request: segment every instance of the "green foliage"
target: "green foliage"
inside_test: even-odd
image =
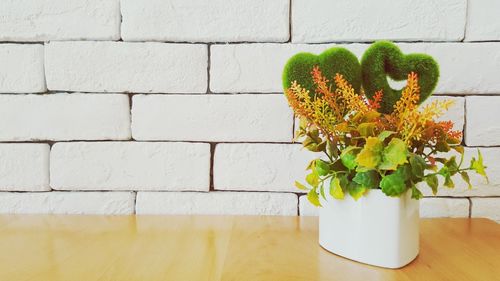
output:
[[[408,151],[407,146],[405,142],[398,138],[393,138],[389,143],[384,149],[383,154],[383,161],[380,166],[380,169],[385,170],[396,170],[398,166],[407,163],[407,159]]]
[[[412,54],[404,55],[396,45],[388,41],[378,41],[370,46],[364,54],[361,60],[363,87],[367,96],[372,97],[379,90],[383,90],[383,96],[381,108],[381,112],[388,113],[392,113],[394,104],[401,96],[402,90],[395,90],[391,88],[387,80],[387,76],[397,81],[405,80],[410,72],[416,72],[419,78],[420,91],[420,103],[426,100],[432,93],[437,84],[439,77],[439,67],[437,63],[431,56],[424,54]]]
[[[406,165],[399,167],[395,172],[389,175],[384,176],[380,182],[380,186],[383,192],[387,195],[393,197],[399,196],[406,191],[408,186],[406,182],[408,178],[409,174],[409,167]]]
[[[289,59],[284,68],[282,79],[283,79],[283,88],[288,89],[293,81],[297,81],[301,86],[309,91],[312,96],[315,92],[315,88],[311,74],[314,66],[318,66],[323,70],[323,74],[331,80],[335,75],[337,73],[341,74],[350,82],[354,89],[359,90],[361,86],[361,67],[357,57],[347,49],[339,47],[334,47],[324,51],[324,52],[319,55],[315,55],[311,53],[298,53]],[[336,88],[334,84],[331,84],[332,88]]]

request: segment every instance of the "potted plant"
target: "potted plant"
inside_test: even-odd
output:
[[[427,184],[435,195],[439,184],[438,177],[443,178],[445,187],[454,188],[453,176],[458,175],[471,186],[468,172],[473,171],[486,177],[481,152],[464,168],[464,149],[461,143],[461,132],[452,130],[453,122],[436,120],[453,104],[448,100],[436,100],[422,107],[418,106],[430,96],[438,81],[439,67],[433,58],[424,54],[414,54],[404,55],[396,45],[387,41],[380,41],[371,45],[363,55],[360,63],[355,55],[346,49],[338,47],[331,48],[319,55],[300,53],[292,57],[286,64],[283,74],[284,92],[292,109],[300,121],[296,135],[306,149],[322,154],[307,166],[308,173],[304,183],[296,182],[296,187],[308,191],[307,197],[312,204],[321,208],[319,218],[319,244],[330,252],[364,263],[391,268],[400,268],[415,259],[419,250],[419,200],[423,196],[417,185],[422,182]],[[387,76],[395,80],[407,80],[406,86],[400,90],[393,90],[388,83]]]

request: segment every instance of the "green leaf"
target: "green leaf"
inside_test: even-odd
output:
[[[455,186],[453,181],[451,178],[451,174],[448,167],[446,165],[439,170],[438,174],[442,175],[444,178],[445,179],[444,186],[451,188],[452,188]]]
[[[343,199],[344,197],[344,193],[340,184],[340,181],[338,177],[334,177],[336,178],[332,178],[330,182],[330,194],[333,198],[338,199]]]
[[[406,166],[401,166],[393,173],[389,175],[384,176],[380,182],[380,186],[382,190],[386,195],[394,197],[401,195],[407,188],[406,183],[408,171],[408,166],[404,165]]]
[[[478,150],[478,159],[472,158],[471,163],[471,169],[475,170],[478,174],[483,176],[488,180],[487,174],[486,174],[485,170],[486,168],[483,163],[483,158],[481,153],[479,149]]]
[[[365,145],[356,158],[356,161],[360,167],[361,166],[368,168],[376,168],[380,162],[382,158],[381,153],[383,149],[383,144],[378,138],[374,137],[367,137]]]
[[[316,191],[316,189],[313,189],[308,192],[307,197],[308,199],[314,206],[321,207],[320,200],[319,202],[319,197]]]
[[[295,181],[295,185],[298,189],[305,190],[309,190],[306,186],[297,181]]]
[[[350,182],[347,187],[347,189],[351,197],[356,201],[362,196],[365,194],[368,189],[363,186],[358,184],[355,182]]]
[[[378,136],[379,139],[383,142],[385,139],[393,134],[395,134],[395,132],[391,131],[382,131]]]
[[[326,200],[326,195],[325,197],[323,182],[320,187],[319,185],[320,194],[323,198],[324,199]]]
[[[366,137],[374,136],[375,132],[374,132],[376,127],[376,123],[363,123],[359,125],[358,126],[357,128],[361,136]]]
[[[426,168],[426,163],[424,159],[420,156],[418,155],[412,154],[409,159],[409,160],[411,167],[412,175],[416,177],[418,179],[420,179],[424,177],[424,171]]]
[[[398,138],[393,138],[383,152],[383,161],[381,165],[380,164],[380,169],[385,170],[396,170],[398,166],[404,164],[408,162],[407,158],[408,154],[407,144],[402,140]]]
[[[368,170],[370,171],[363,172],[359,172],[354,176],[353,181],[354,182],[362,186],[363,187],[370,189],[375,189],[379,187],[380,179],[379,173],[374,170]]]
[[[316,171],[317,171],[319,176],[324,176],[328,174],[329,174],[330,170],[329,164],[326,162],[320,159],[316,159],[315,163]]]
[[[350,170],[353,170],[355,167],[356,169],[357,164],[355,160],[356,158],[356,151],[360,148],[356,147],[350,146],[343,150],[340,157],[342,164]]]
[[[433,194],[435,195],[437,194],[438,186],[438,179],[436,175],[434,174],[432,174],[425,177],[425,180],[427,184],[432,190]]]
[[[412,193],[411,198],[418,200],[424,197],[423,196],[423,195],[419,189],[414,185],[412,187]]]
[[[306,177],[306,182],[310,185],[316,189],[319,183],[319,176],[316,170],[312,169],[314,170],[309,174]]]
[[[472,189],[472,185],[470,181],[470,178],[467,172],[463,171],[461,172],[460,173],[460,174],[462,178],[467,184],[469,189]]]
[[[306,170],[312,170],[316,167],[315,166],[316,159],[312,160],[311,160],[306,168]]]
[[[458,170],[458,165],[456,161],[456,156],[452,156],[445,164],[446,168],[447,167],[450,174],[450,176],[452,176],[456,174]]]

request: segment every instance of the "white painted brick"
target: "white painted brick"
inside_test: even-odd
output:
[[[286,142],[292,139],[293,116],[284,96],[280,95],[134,95],[132,113],[132,136],[137,140],[227,141],[255,141]]]
[[[494,0],[468,0],[467,23],[465,41],[500,40],[500,22],[498,19],[498,14],[500,10],[500,1]]]
[[[287,60],[292,56],[299,52],[310,52],[318,54],[329,47],[335,45],[305,45],[283,44],[239,44],[235,45],[211,45],[211,64],[210,87],[211,91],[220,93],[223,92],[280,92],[283,90],[281,80],[283,68]],[[366,46],[359,44],[352,44],[347,47],[358,55],[361,55]]]
[[[424,198],[420,200],[420,216],[424,218],[435,217],[468,217],[469,211],[469,203],[468,199],[456,198],[451,199],[447,198]],[[307,200],[307,196],[304,195],[299,198],[299,207],[301,216],[318,216],[319,212],[319,208],[314,206]]]
[[[128,192],[53,192],[31,193],[16,193],[0,192],[0,213],[21,214],[103,214],[107,215],[130,214],[134,214],[134,193]]]
[[[290,193],[226,192],[210,192],[206,193],[184,192],[138,192],[136,204],[136,214],[194,214],[227,215],[297,215],[297,195]]]
[[[49,90],[100,92],[123,92],[178,93],[205,93],[207,89],[207,46],[194,44],[137,43],[111,42],[52,42],[46,45],[45,60],[45,68]]]
[[[440,187],[437,194],[439,196],[452,196],[457,197],[480,196],[500,196],[500,162],[497,160],[500,159],[500,148],[487,148],[483,147],[478,149],[480,149],[484,159],[484,163],[487,167],[486,172],[489,179],[489,183],[481,176],[478,175],[474,172],[469,172],[473,188],[469,189],[466,183],[461,179],[462,178],[458,175],[453,178],[456,187],[451,189],[444,187],[441,177],[439,177],[440,181]],[[477,159],[477,148],[465,148],[465,155],[463,163],[463,167],[468,167],[470,164],[470,160],[473,156]],[[431,190],[424,182],[418,185],[423,194],[430,197],[432,194]],[[457,161],[461,160],[457,157]]]
[[[427,0],[418,1],[404,0],[395,1],[387,0],[370,1],[356,0],[337,0],[333,1],[309,0],[293,0],[292,5],[292,42],[316,42],[349,41],[359,42],[380,39],[402,40],[449,41],[460,41],[464,35],[467,4],[467,0],[447,0],[443,1]]]
[[[500,145],[500,115],[498,111],[500,107],[500,96],[495,96],[479,97],[475,96],[466,98],[467,123],[466,128],[466,135],[465,140],[467,145],[472,146],[489,146]]]
[[[44,71],[44,59],[43,55],[44,49],[43,45],[37,44],[0,44],[0,93],[14,93],[37,92],[42,92],[46,91]]]
[[[424,198],[420,200],[420,216],[424,218],[443,217],[469,217],[469,200],[460,198]]]
[[[37,41],[60,40],[116,40],[120,38],[120,21],[119,0],[2,0],[0,3],[0,41]]]
[[[210,153],[210,144],[192,143],[102,142],[77,142],[75,143],[56,143],[52,148],[50,159],[50,181],[52,188],[66,190],[191,190],[208,191],[209,187]]]
[[[463,132],[465,123],[465,98],[461,97],[439,96],[432,96],[422,104],[421,107],[422,108],[428,104],[436,100],[441,101],[447,100],[451,100],[455,103],[449,109],[448,111],[443,114],[443,116],[439,117],[438,120],[443,121],[452,121],[454,124],[453,129]]]
[[[282,92],[282,71],[286,62],[290,57],[299,52],[310,52],[318,54],[330,47],[337,46],[346,47],[360,58],[368,44],[360,44],[337,45],[329,44],[314,45],[292,44],[238,44],[236,45],[217,45],[211,46],[211,76],[210,87],[213,92]],[[497,75],[500,71],[500,43],[402,43],[398,44],[405,53],[427,53],[435,58],[440,65],[440,80],[436,89],[437,94],[495,94],[500,92],[500,80]]]
[[[50,190],[49,183],[49,152],[50,148],[48,144],[6,144],[0,144],[0,190],[5,191],[43,191]]]
[[[500,223],[500,198],[471,198],[472,202],[471,217],[489,218],[490,219]]]
[[[168,41],[211,42],[248,41],[282,42],[289,39],[289,0],[214,0],[210,1],[200,0],[185,1],[181,0],[125,0],[120,2],[123,17],[122,30],[122,36],[123,40],[149,41],[153,40]]]
[[[318,207],[316,207],[309,202],[306,195],[304,195],[299,197],[299,212],[300,216],[317,216],[319,215],[319,211]]]
[[[301,145],[295,144],[218,144],[215,149],[214,168],[214,185],[216,190],[231,190],[272,191],[279,191],[300,192],[300,190],[293,185],[295,180],[303,182],[307,173],[305,169],[310,160],[321,157],[320,155],[303,149]]]
[[[0,140],[7,141],[52,140],[105,140],[112,139],[121,140],[130,138],[130,117],[128,96],[120,94],[72,94],[61,93],[45,95],[0,95],[0,120],[5,121],[0,123]]]

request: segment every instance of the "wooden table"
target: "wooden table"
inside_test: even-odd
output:
[[[476,280],[481,281],[500,280],[500,225],[485,219],[422,219],[421,224],[421,248],[419,257],[409,265],[399,270],[383,269],[358,263],[329,253],[318,246],[317,218],[307,217],[154,216],[52,216],[26,215],[1,215],[0,220],[0,280],[35,280],[39,281],[60,280],[145,280],[317,280],[361,280],[365,281],[386,280]]]

